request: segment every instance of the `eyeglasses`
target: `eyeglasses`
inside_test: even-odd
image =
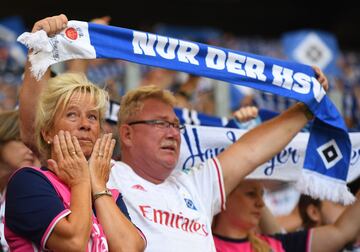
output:
[[[128,125],[143,124],[152,125],[158,128],[163,129],[168,129],[172,127],[182,133],[184,131],[185,127],[184,125],[180,124],[177,122],[170,122],[165,120],[161,120],[160,119],[156,120],[145,120],[135,121],[127,123]]]

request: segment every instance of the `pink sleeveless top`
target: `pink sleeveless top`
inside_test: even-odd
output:
[[[47,241],[52,231],[57,223],[63,218],[71,213],[70,208],[70,202],[71,196],[70,189],[62,182],[59,179],[56,175],[49,171],[44,171],[39,168],[35,167],[31,167],[46,176],[54,187],[59,197],[62,201],[66,209],[58,214],[52,221],[46,230],[42,237],[40,247],[30,241],[14,233],[7,227],[5,222],[5,230],[4,230],[6,239],[12,252],[48,251],[45,247]],[[108,251],[108,246],[106,238],[102,228],[100,224],[94,214],[92,216],[92,225],[91,234],[88,245],[86,251],[91,252],[104,252]],[[111,190],[115,200],[118,198],[119,194],[118,190]]]

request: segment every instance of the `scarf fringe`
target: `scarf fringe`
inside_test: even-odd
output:
[[[53,63],[50,59],[52,58],[52,51],[53,49],[50,43],[50,40],[45,31],[41,30],[40,31],[33,33],[26,32],[18,37],[17,41],[23,44],[27,47],[32,50],[29,54],[29,60],[31,64],[31,68],[30,69],[32,73],[37,80],[40,80],[49,67]]]
[[[310,196],[316,199],[333,201],[334,202],[340,203],[344,205],[348,205],[354,203],[355,199],[354,195],[350,192],[345,182],[343,181],[334,179],[309,170],[303,169],[302,171],[302,175],[299,179],[295,184],[296,188],[302,193]]]

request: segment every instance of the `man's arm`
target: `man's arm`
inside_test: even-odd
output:
[[[271,158],[284,148],[299,131],[305,126],[308,121],[305,113],[307,109],[305,105],[301,103],[297,103],[292,107],[278,116],[261,124],[255,128],[249,131],[245,134],[236,142],[223,152],[218,155],[218,158],[222,166],[225,189],[227,195],[235,188],[242,179],[256,168]]]
[[[227,149],[218,155],[218,158],[222,167],[225,190],[227,196],[240,182],[246,176],[259,166],[267,161],[282,150],[308,122],[313,117],[311,112],[308,109],[305,104],[299,102],[294,105],[276,117],[261,124],[255,128],[249,131]],[[328,88],[328,82],[326,77],[318,67],[313,67],[316,74],[317,79],[326,91]]]

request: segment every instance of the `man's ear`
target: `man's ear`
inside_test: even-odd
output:
[[[126,124],[123,124],[119,126],[119,136],[121,143],[127,146],[131,146],[132,145],[133,135],[133,128]]]
[[[321,214],[320,209],[316,206],[312,204],[311,204],[307,207],[306,212],[309,218],[313,221],[318,224],[319,223],[321,222]]]

